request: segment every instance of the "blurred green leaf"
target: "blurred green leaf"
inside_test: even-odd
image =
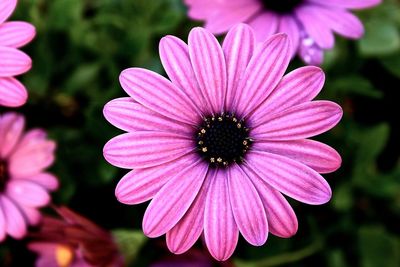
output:
[[[115,240],[124,258],[126,265],[130,265],[135,261],[140,250],[147,240],[142,231],[135,231],[123,229],[117,229],[112,231]]]
[[[375,267],[379,266],[390,267],[396,267],[400,266],[400,244],[398,239],[393,237],[388,233],[381,228],[377,227],[364,227],[359,230],[358,237],[358,245],[359,251],[361,255],[361,267]]]

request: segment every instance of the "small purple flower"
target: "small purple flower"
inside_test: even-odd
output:
[[[32,63],[30,57],[18,49],[31,41],[35,35],[35,28],[29,23],[18,21],[5,22],[14,10],[17,4],[17,0],[1,0],[0,3],[0,106],[16,107],[22,105],[26,102],[28,95],[24,85],[13,77],[27,72],[31,67]]]
[[[328,50],[334,47],[334,32],[351,39],[358,39],[362,37],[364,29],[361,21],[346,9],[362,9],[372,7],[379,4],[382,0],[185,0],[186,5],[189,7],[189,17],[198,20],[205,20],[205,28],[215,34],[220,34],[226,32],[237,23],[244,22],[249,24],[255,32],[258,41],[263,41],[272,34],[280,32],[287,33],[291,41],[292,51],[293,55],[297,53],[307,64],[314,65],[320,65],[323,60],[323,50]]]
[[[195,28],[190,32],[188,44],[173,36],[164,37],[160,43],[161,60],[170,80],[150,71],[139,68],[131,68],[123,71],[120,77],[121,85],[130,97],[115,99],[105,106],[104,112],[106,119],[119,128],[128,132],[112,139],[104,146],[104,155],[108,162],[119,167],[133,170],[124,176],[116,188],[116,195],[119,201],[126,204],[138,204],[152,199],[144,216],[143,229],[147,236],[156,237],[166,234],[167,244],[172,252],[179,254],[188,250],[202,234],[212,256],[219,260],[226,260],[231,256],[236,246],[240,232],[250,244],[259,246],[265,243],[269,232],[277,236],[288,237],[297,232],[297,217],[282,193],[307,204],[324,204],[331,198],[331,189],[320,173],[328,173],[336,170],[342,164],[339,154],[329,146],[306,138],[320,134],[334,127],[342,117],[342,108],[331,101],[311,101],[320,91],[324,83],[324,74],[321,69],[311,66],[297,69],[284,76],[291,57],[290,43],[286,34],[276,34],[257,46],[252,29],[241,23],[229,32],[221,48],[215,37],[205,29]]]
[[[34,225],[38,223],[40,219],[40,213],[37,209],[48,204],[50,201],[49,191],[53,191],[58,188],[58,180],[54,175],[44,171],[54,162],[54,153],[56,146],[55,142],[48,139],[45,131],[41,129],[34,129],[25,133],[23,132],[25,123],[24,117],[15,113],[10,112],[3,115],[0,114],[0,242],[4,240],[7,234],[18,240],[26,235],[28,225]]]

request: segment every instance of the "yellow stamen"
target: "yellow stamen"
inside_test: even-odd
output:
[[[67,267],[71,266],[74,256],[72,249],[70,247],[63,245],[58,245],[56,248],[55,254],[56,258],[56,261],[59,266],[60,267]]]

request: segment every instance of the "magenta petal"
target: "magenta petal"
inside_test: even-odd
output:
[[[24,117],[17,114],[18,113],[9,112],[2,116],[0,114],[0,158],[6,158],[9,154],[15,147],[21,135],[24,128],[25,122]]]
[[[41,213],[35,208],[22,205],[18,207],[19,208],[23,214],[23,215],[26,220],[27,224],[34,226],[35,226],[40,222],[41,218]]]
[[[181,254],[185,252],[191,248],[200,236],[203,231],[204,225],[204,215],[206,198],[209,186],[212,180],[217,177],[215,176],[216,172],[210,170],[208,173],[203,185],[200,190],[196,198],[189,209],[184,216],[171,230],[167,232],[166,239],[169,250],[176,254]]]
[[[253,151],[248,153],[247,162],[247,166],[260,176],[262,179],[277,190],[301,202],[314,205],[323,204],[330,200],[332,193],[329,185],[322,176],[312,169],[303,164],[289,158],[278,155],[265,152]]]
[[[296,9],[296,16],[300,21],[308,35],[323,49],[332,49],[334,46],[334,42],[335,42],[333,33],[329,25],[323,20],[321,22],[321,17],[318,16],[318,9],[313,5],[305,5]]]
[[[25,53],[14,48],[4,47],[0,46],[0,77],[8,77],[18,75],[27,72],[31,68],[32,62],[29,56],[25,54]]]
[[[231,106],[234,98],[237,93],[237,86],[239,82],[243,76],[249,62],[252,56],[255,45],[255,41],[253,32],[250,27],[249,27],[244,24],[240,24],[233,28],[228,33],[223,43],[223,49],[226,61],[227,69],[227,89],[225,101],[225,110],[232,110]]]
[[[310,167],[316,171],[320,173],[328,173],[332,172],[336,170],[340,167],[341,163],[341,158],[339,154],[332,148],[322,143],[316,141],[304,139],[304,140],[283,141],[265,142],[256,142],[252,148],[252,149],[260,151],[264,151],[270,153],[278,154],[298,161]]]
[[[334,127],[341,119],[343,112],[340,106],[333,102],[327,101],[314,101],[312,102],[308,102],[292,107],[269,117],[261,125],[257,126],[252,130],[251,134],[253,138],[261,140],[292,140],[308,138],[325,132]]]
[[[59,183],[57,177],[50,173],[43,172],[35,175],[23,178],[29,181],[31,181],[41,186],[47,190],[52,191],[53,191],[59,188]],[[19,178],[14,178],[17,179]]]
[[[39,185],[34,183],[27,180],[17,179],[12,179],[7,185],[6,194],[12,199],[22,205],[30,207],[43,207],[49,203],[50,199],[48,192],[44,188]]]
[[[4,209],[1,204],[1,199],[0,201],[0,242],[1,242],[5,239],[6,235],[6,220],[4,212]]]
[[[260,45],[251,59],[245,73],[238,86],[237,92],[241,93],[236,95],[234,101],[237,113],[243,117],[247,116],[254,109],[265,100],[265,99],[272,91],[280,81],[287,67],[291,57],[290,52],[290,42],[286,34],[276,34]]]
[[[0,46],[14,47],[17,48],[21,47],[30,42],[34,38],[35,34],[35,28],[31,24],[24,22],[7,22],[0,25]]]
[[[202,28],[194,28],[189,35],[189,42],[188,40],[190,58],[199,85],[214,113],[219,113],[223,112],[227,83],[227,75],[226,64],[223,52],[216,38],[209,32]]]
[[[254,125],[260,124],[260,121],[267,121],[270,116],[296,105],[310,101],[315,97],[316,97],[323,87],[325,80],[325,76],[323,72],[320,68],[312,66],[307,66],[296,69],[283,77],[278,85],[268,97],[254,112],[251,117],[251,120]]]
[[[191,153],[180,158],[168,163],[149,168],[135,169],[131,171],[122,178],[118,184],[115,191],[116,196],[119,201],[125,204],[138,204],[149,200],[154,197],[159,190],[176,174],[178,165],[180,169],[182,169],[192,165],[198,161],[198,156]]]
[[[192,204],[198,193],[202,185],[207,174],[208,166],[200,160],[190,166],[178,172],[156,195],[149,205],[145,213],[143,220],[143,230],[145,234],[150,237],[157,237],[163,235],[174,227],[185,214]]]
[[[383,1],[381,0],[328,0],[330,1],[324,0],[308,0],[308,2],[312,2],[317,4],[324,5],[330,7],[336,7],[354,9],[362,9],[372,7],[377,5],[381,3]]]
[[[165,70],[172,82],[189,95],[203,112],[210,109],[207,107],[207,103],[199,86],[196,79],[195,73],[192,66],[190,59],[188,46],[181,40],[173,36],[167,36],[162,38],[159,45],[160,58]]]
[[[320,19],[322,21],[334,31],[341,35],[345,37],[354,39],[358,39],[362,37],[364,33],[364,28],[362,23],[356,16],[349,12],[345,10],[341,9],[334,9],[326,7],[317,7],[316,5],[315,9],[317,13],[316,14]]]
[[[5,196],[3,195],[4,196],[0,196],[0,202],[5,218],[6,228],[6,232],[11,236],[16,239],[20,239],[26,235],[27,229],[27,225],[23,216],[16,205]]]
[[[55,142],[47,139],[46,133],[43,130],[38,129],[34,130],[31,130],[26,133],[18,144],[14,151],[10,156],[9,162],[10,174],[17,178],[23,178],[38,174],[43,170],[51,165],[54,161],[54,153],[56,146]]]
[[[105,118],[113,125],[125,131],[131,132],[138,131],[168,131],[178,133],[185,135],[192,134],[193,130],[189,125],[165,117],[151,110],[136,102],[131,97],[125,97],[121,98],[118,98],[111,101],[106,104],[103,111]]]
[[[287,238],[293,236],[297,231],[298,227],[298,223],[297,218],[292,208],[286,199],[282,195],[280,192],[274,189],[266,183],[257,175],[251,170],[244,166],[244,169],[253,182],[263,203],[266,213],[269,227],[269,231],[273,234],[280,237]]]
[[[0,3],[0,24],[4,22],[13,12],[17,4],[17,0],[1,0]]]
[[[279,23],[280,17],[276,14],[273,12],[267,11],[263,11],[262,13],[255,16],[247,23],[251,26],[255,33],[256,38],[258,42],[262,42],[272,35],[278,32]]]
[[[220,261],[223,261],[229,258],[233,253],[237,244],[239,235],[239,231],[234,218],[233,215],[229,197],[227,176],[225,172],[219,170],[216,176],[211,183],[207,196],[204,221],[204,233],[205,241],[209,251],[214,258]]]
[[[145,168],[160,165],[174,160],[182,156],[191,152],[194,148],[192,140],[186,139],[180,135],[168,132],[158,132],[139,131],[135,132],[123,134],[113,138],[104,146],[103,153],[106,160],[115,166],[128,169],[137,168]]]
[[[26,89],[24,85],[14,78],[10,77],[5,77],[7,78],[0,78],[0,106],[14,107],[18,107],[26,103],[28,96],[27,90]]]
[[[278,32],[285,33],[288,35],[291,45],[292,50],[291,52],[293,57],[296,53],[298,49],[299,45],[300,37],[300,31],[298,23],[293,17],[292,15],[282,15],[280,19],[279,29]]]
[[[120,76],[120,83],[124,90],[135,100],[151,110],[175,120],[186,123],[193,124],[198,120],[201,115],[196,107],[188,96],[181,90],[169,81],[160,75],[144,69],[136,68],[130,68],[123,71]]]
[[[257,246],[261,246],[266,242],[268,235],[268,222],[263,204],[257,191],[247,175],[237,164],[228,168],[228,184],[230,200],[231,205],[234,217],[237,225],[244,238],[251,244]]]

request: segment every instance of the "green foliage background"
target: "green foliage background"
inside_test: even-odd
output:
[[[107,229],[125,228],[130,231],[118,231],[118,238],[126,236],[124,249],[130,251],[131,266],[147,266],[169,254],[162,239],[150,240],[139,237],[142,217],[146,205],[126,206],[118,203],[114,196],[115,185],[125,172],[106,163],[102,156],[102,147],[112,137],[121,133],[105,121],[101,112],[105,103],[124,94],[118,83],[118,75],[125,68],[135,66],[146,68],[164,74],[158,55],[158,41],[163,35],[172,34],[186,40],[190,29],[197,24],[186,18],[186,10],[180,0],[21,0],[13,19],[30,21],[37,27],[37,38],[24,50],[33,58],[33,69],[21,78],[29,89],[30,97],[26,106],[15,110],[26,115],[29,127],[42,127],[48,130],[52,138],[58,142],[57,160],[52,170],[61,179],[61,189],[53,194],[54,203],[68,205]],[[333,199],[324,206],[313,206],[292,202],[299,220],[299,232],[289,240],[271,237],[263,247],[252,247],[241,239],[232,260],[239,266],[317,266],[340,267],[352,266],[373,267],[400,267],[400,129],[399,120],[400,60],[400,0],[385,0],[382,5],[374,9],[358,12],[366,27],[365,37],[359,41],[349,41],[337,36],[335,49],[327,54],[323,67],[327,76],[326,84],[320,98],[336,101],[344,107],[345,115],[339,127],[317,138],[336,148],[343,157],[343,166],[339,171],[325,176],[333,190]],[[0,261],[7,266],[30,266],[35,258],[25,248],[25,241],[9,240],[0,245]],[[141,242],[126,242],[134,234]],[[301,62],[297,60],[290,67],[301,66]]]

